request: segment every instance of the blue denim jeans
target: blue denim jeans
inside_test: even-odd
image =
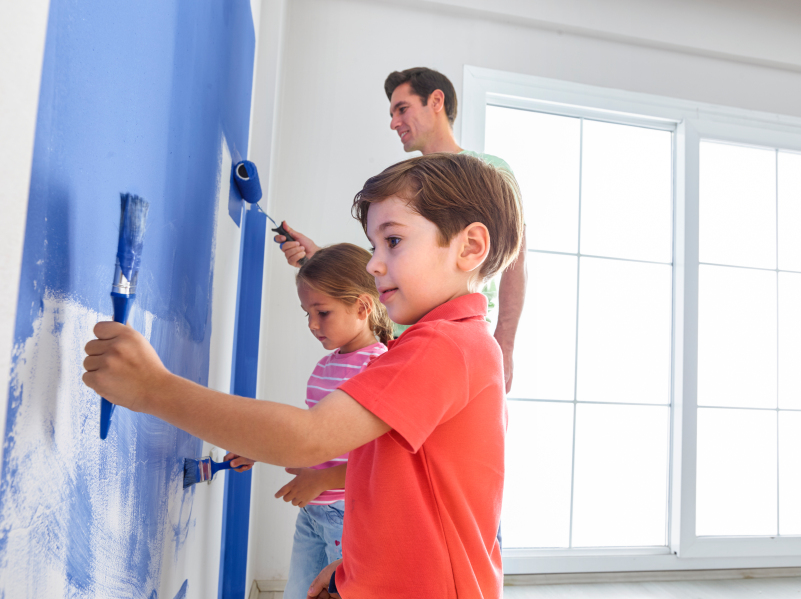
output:
[[[344,500],[328,505],[308,505],[300,510],[296,523],[288,580],[284,593],[284,599],[306,599],[309,587],[322,569],[332,562],[342,557],[342,549],[341,545],[344,510]]]

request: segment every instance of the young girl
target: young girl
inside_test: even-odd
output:
[[[371,257],[370,253],[354,244],[342,243],[319,250],[300,268],[297,277],[297,289],[302,308],[307,315],[309,329],[327,350],[335,350],[319,361],[308,381],[306,403],[310,408],[345,381],[363,370],[373,358],[387,351],[385,343],[392,338],[392,323],[379,299],[373,278],[365,269]],[[323,568],[342,556],[341,542],[344,511],[345,476],[348,454],[310,468],[286,468],[295,478],[277,492],[276,496],[301,508],[296,524],[288,581],[284,594],[284,599],[305,599],[310,585]],[[228,454],[225,459],[233,458],[239,472],[252,468],[253,460]]]

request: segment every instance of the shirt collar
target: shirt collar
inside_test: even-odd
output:
[[[445,320],[454,321],[475,318],[486,319],[488,303],[486,296],[480,293],[471,293],[448,301],[435,308],[421,318],[417,323],[439,320]]]

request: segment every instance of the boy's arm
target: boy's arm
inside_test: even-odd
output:
[[[99,338],[87,343],[84,382],[112,403],[154,415],[206,441],[259,461],[282,466],[311,466],[334,458],[360,446],[388,432],[391,428],[344,392],[335,390],[310,410],[273,402],[233,396],[212,390],[172,374],[164,367],[152,346],[135,329],[113,322],[101,322],[93,330]]]
[[[524,305],[527,281],[526,254],[527,248],[524,228],[520,250],[516,260],[503,272],[499,288],[499,306],[498,321],[494,335],[503,352],[504,371],[507,394],[510,390],[513,378],[513,354],[516,332]]]

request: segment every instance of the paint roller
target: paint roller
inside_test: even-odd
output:
[[[244,200],[252,204],[256,204],[262,197],[262,191],[256,166],[252,161],[244,160],[237,163],[234,167],[234,180]],[[296,241],[282,225],[277,223],[265,212],[266,217],[277,227],[270,230],[285,237],[287,241]],[[298,265],[304,264],[306,260],[306,256],[298,261]]]

